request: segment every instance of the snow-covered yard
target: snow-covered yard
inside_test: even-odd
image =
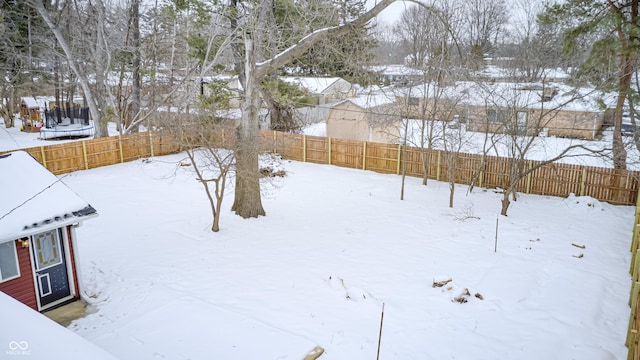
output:
[[[300,359],[317,344],[327,351],[320,359],[376,359],[382,304],[386,304],[379,359],[618,359],[626,357],[625,338],[629,315],[629,249],[634,208],[613,206],[585,197],[560,198],[523,195],[512,206],[508,217],[498,217],[500,194],[479,188],[469,195],[463,185],[457,189],[454,209],[448,208],[448,184],[431,181],[426,187],[409,177],[404,201],[399,201],[400,177],[329,166],[283,161],[287,176],[268,180],[262,190],[267,217],[245,220],[231,214],[232,188],[225,200],[220,233],[210,233],[211,220],[204,193],[189,168],[176,165],[184,156],[179,154],[72,173],[62,179],[101,214],[78,229],[80,258],[87,298],[96,306],[96,312],[71,324],[70,329],[122,359]],[[469,292],[466,303],[453,302],[466,288]],[[432,287],[434,280],[453,280],[443,287]]]

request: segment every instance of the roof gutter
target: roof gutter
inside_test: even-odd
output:
[[[98,216],[98,212],[90,214],[80,217],[74,217],[69,219],[65,221],[56,221],[40,226],[35,227],[31,227],[26,230],[22,231],[12,234],[5,234],[0,240],[0,244],[7,242],[13,241],[30,236],[52,230],[68,226],[72,226],[76,228],[81,226],[83,221],[93,218]]]

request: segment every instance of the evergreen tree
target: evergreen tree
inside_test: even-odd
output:
[[[546,24],[563,24],[563,53],[565,57],[576,58],[588,52],[573,80],[577,82],[588,82],[605,92],[612,89],[618,93],[613,117],[614,129],[612,148],[614,167],[618,169],[626,168],[626,152],[621,135],[622,116],[627,98],[632,97],[635,91],[630,86],[636,69],[640,46],[640,21],[639,12],[640,0],[619,1],[613,0],[606,1],[592,0],[569,0],[562,4],[550,7],[540,19]]]

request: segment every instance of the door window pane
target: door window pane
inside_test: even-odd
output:
[[[18,266],[16,250],[14,241],[11,241],[0,244],[0,281],[5,281],[19,276],[19,270]]]
[[[34,250],[36,264],[36,268],[39,270],[53,266],[58,264],[62,261],[61,254],[57,237],[57,230],[53,230],[42,233],[33,236]]]

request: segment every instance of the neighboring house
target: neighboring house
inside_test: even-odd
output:
[[[425,76],[423,71],[403,65],[389,65],[385,66],[373,66],[369,68],[369,72],[376,73],[381,85],[408,86],[422,82]]]
[[[459,82],[453,85],[441,88],[432,88],[425,92],[421,92],[421,86],[412,87],[408,95],[400,96],[399,100],[406,112],[404,116],[411,118],[419,118],[420,112],[430,114],[430,118],[448,121],[457,118],[467,123],[467,130],[478,132],[503,133],[536,136],[542,134],[552,136],[587,139],[594,139],[603,125],[603,113],[598,106],[599,102],[593,91],[577,89],[561,84],[510,83],[505,82],[481,83]],[[434,103],[438,104],[438,110],[431,108]]]
[[[401,118],[397,112],[395,96],[391,96],[383,94],[377,94],[375,95],[366,95],[347,100],[342,101],[333,105],[330,110],[327,119],[326,133],[327,137],[351,140],[388,143],[395,143],[399,140],[400,129],[399,125]]]
[[[97,216],[97,211],[27,153],[22,151],[0,155],[0,188],[4,190],[0,204],[0,290],[37,311],[43,311],[66,302],[79,298],[82,290],[78,259],[76,234],[75,229],[85,220]]]
[[[20,117],[23,123],[22,130],[28,132],[39,132],[42,119],[40,106],[34,97],[22,97],[20,103]]]
[[[308,93],[312,98],[316,99],[316,104],[321,105],[347,99],[355,96],[355,87],[349,82],[339,77],[280,77],[279,79],[289,84],[297,86],[302,90]]]

